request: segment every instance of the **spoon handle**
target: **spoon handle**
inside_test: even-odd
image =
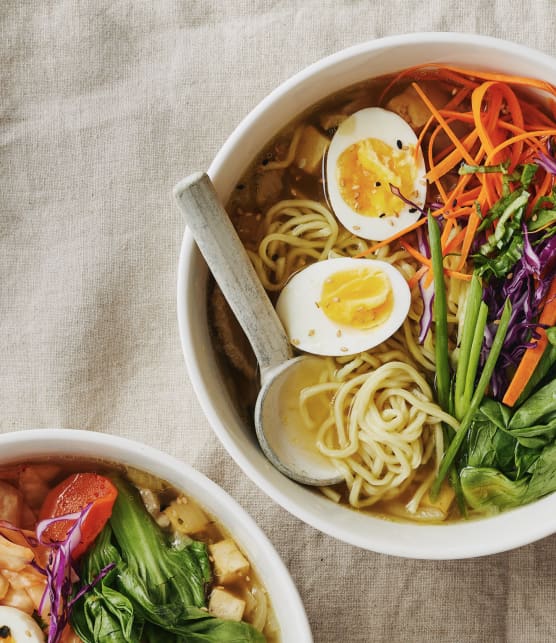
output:
[[[292,351],[283,327],[227,214],[220,202],[210,178],[204,173],[198,172],[180,181],[174,188],[174,195],[190,230],[217,283],[243,329],[254,351],[260,367],[262,380],[270,369],[292,358]]]

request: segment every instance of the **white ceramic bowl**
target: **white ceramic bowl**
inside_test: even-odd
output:
[[[242,421],[226,387],[216,360],[208,329],[206,308],[199,303],[206,301],[207,268],[187,230],[181,248],[178,279],[178,317],[183,350],[189,375],[202,407],[213,429],[229,453],[249,477],[274,500],[297,517],[324,532],[346,542],[378,552],[414,558],[441,559],[473,557],[508,550],[556,532],[556,494],[524,507],[487,519],[443,525],[420,525],[389,522],[337,505],[314,492],[287,479],[269,464],[258,447],[253,430]],[[418,33],[380,39],[352,47],[317,62],[285,82],[267,97],[244,119],[222,147],[208,171],[224,203],[242,173],[267,141],[300,112],[329,94],[368,78],[394,72],[420,63],[441,62],[541,78],[556,85],[556,59],[522,46],[491,38],[467,34],[445,33]]]
[[[265,586],[281,629],[282,642],[312,643],[312,636],[301,599],[287,569],[269,541],[249,515],[222,489],[195,469],[162,452],[143,444],[119,437],[94,432],[65,429],[39,429],[14,432],[0,435],[0,465],[23,460],[33,457],[53,457],[68,456],[101,458],[113,462],[132,466],[164,479],[194,499],[223,525],[247,554]]]

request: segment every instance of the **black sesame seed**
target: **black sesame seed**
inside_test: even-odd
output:
[[[376,181],[375,183],[375,187],[380,187],[382,185],[380,181]]]
[[[386,217],[386,212],[385,214],[384,212],[380,214],[379,217],[380,218]]]
[[[414,213],[417,212],[417,208],[413,207],[414,208],[410,208],[409,211],[410,213]]]
[[[6,639],[11,636],[11,631],[9,627],[5,625],[1,627],[0,628],[0,638],[5,639]]]
[[[396,142],[397,147],[401,150],[403,146],[403,144],[401,140],[399,138]]]

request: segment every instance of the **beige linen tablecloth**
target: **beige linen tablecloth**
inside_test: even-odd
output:
[[[175,299],[176,267],[184,225],[171,199],[172,184],[191,171],[206,168],[220,145],[243,116],[278,83],[320,57],[350,45],[384,35],[423,30],[476,32],[505,38],[556,55],[556,5],[553,0],[467,0],[299,1],[105,0],[2,0],[0,7],[1,84],[0,89],[0,430],[4,432],[33,427],[78,427],[131,437],[161,448],[198,468],[230,492],[259,522],[289,567],[304,601],[317,643],[380,642],[544,642],[556,638],[556,537],[552,537],[512,552],[469,561],[435,562],[403,560],[359,550],[321,534],[292,517],[259,491],[232,462],[211,432],[195,398],[185,372],[178,336]]]

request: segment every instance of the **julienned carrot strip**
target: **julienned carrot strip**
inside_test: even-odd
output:
[[[461,281],[471,281],[472,275],[467,273],[463,273],[455,270],[444,268],[444,273],[453,278],[455,278]],[[432,270],[429,270],[424,277],[424,287],[427,288],[432,284],[433,279],[432,274]]]
[[[471,69],[467,69],[451,65],[431,64],[413,66],[401,72],[394,77],[382,92],[379,101],[381,105],[388,93],[401,79],[413,75],[415,79],[423,80],[432,79],[444,79],[468,88],[473,88],[480,84],[476,79],[488,80],[511,84],[518,86],[532,87],[546,92],[556,97],[556,87],[547,82],[531,78]],[[556,106],[553,106],[555,116],[556,118]]]
[[[434,131],[430,138],[428,150],[428,158],[429,168],[434,169],[434,165],[433,150],[434,144],[439,133],[443,131],[442,126],[439,125]],[[439,178],[432,180],[429,177],[429,173],[426,174],[427,178],[430,182],[434,182],[436,188],[440,196],[444,203],[448,202],[447,201],[447,195],[445,190]]]
[[[556,136],[556,128],[550,128],[552,129],[538,130],[517,135],[508,139],[494,148],[492,156],[488,156],[486,160],[487,164],[492,162],[493,156],[503,149],[519,141],[543,137]]]
[[[537,204],[539,200],[546,196],[550,191],[553,184],[555,180],[553,175],[547,172],[541,184],[538,189],[537,193],[532,201],[531,205],[530,210],[533,210]]]
[[[465,88],[470,89],[474,88],[477,84],[477,82],[465,76],[462,76],[458,74],[454,74],[448,67],[440,67],[437,72],[439,78],[462,85]]]
[[[486,92],[496,84],[493,82],[488,82],[482,84],[473,91],[471,105],[472,103],[472,111],[474,118],[475,126],[479,137],[487,154],[491,154],[494,147],[485,126],[485,122],[493,112],[490,111],[492,106],[489,106],[489,111],[483,115],[483,100],[484,102]]]
[[[475,87],[477,83],[465,76],[459,75],[460,71],[454,74],[446,66],[440,65],[418,65],[404,70],[395,76],[380,95],[379,103],[382,103],[385,97],[393,86],[397,84],[402,78],[406,78],[419,71],[418,80],[428,80],[432,79],[437,80],[447,80],[465,87],[471,88]]]
[[[516,403],[537,366],[548,344],[546,333],[543,328],[539,327],[538,331],[540,335],[540,339],[531,347],[526,349],[515,373],[502,401],[505,404],[511,407]],[[552,281],[542,312],[539,317],[539,324],[554,326],[556,323],[556,276]]]
[[[441,244],[443,249],[445,248],[454,224],[454,220],[452,219],[448,219],[445,223],[444,227],[441,234]]]
[[[423,141],[426,134],[430,126],[434,120],[434,117],[431,115],[423,127],[419,135],[417,143],[415,147],[414,153],[416,158],[422,146]]]
[[[485,80],[490,80],[514,85],[531,87],[542,90],[556,97],[556,87],[546,81],[539,80],[532,78],[485,71],[461,68],[456,66],[448,65],[443,65],[442,68],[451,71],[468,76]]]
[[[404,240],[400,240],[400,245],[412,256],[416,259],[422,264],[430,268],[431,266],[431,260],[425,256]]]
[[[427,175],[428,180],[435,181],[456,166],[462,160],[462,156],[460,150],[454,149],[439,162],[435,167],[430,169]],[[467,135],[463,141],[463,143],[467,149],[471,149],[477,140],[479,134],[475,131],[473,131]]]
[[[426,218],[421,218],[414,223],[407,227],[399,231],[386,239],[381,241],[374,244],[365,251],[355,255],[357,259],[358,258],[366,256],[406,235],[408,233],[426,224],[427,222]]]
[[[449,102],[444,106],[443,110],[450,110],[454,109],[462,103],[468,96],[471,92],[472,88],[468,87],[463,87],[457,91]]]
[[[458,232],[452,239],[450,239],[444,248],[444,252],[446,255],[451,253],[455,249],[462,243],[465,237],[466,229],[464,228]]]
[[[401,239],[400,244],[407,252],[421,263],[427,268],[431,268],[432,264],[431,259],[426,257],[412,246],[408,243]],[[450,276],[458,279],[467,281],[472,279],[472,275],[452,270],[453,269],[444,268],[444,273]],[[430,270],[427,276],[431,274]]]
[[[407,282],[410,289],[411,290],[415,287],[416,287],[420,279],[424,276],[428,269],[428,267],[426,266],[421,266],[415,273]]]
[[[495,146],[501,142],[503,138],[500,134],[496,135],[500,112],[504,98],[517,111],[514,100],[515,96],[509,89],[511,95],[506,96],[504,90],[499,83],[491,81],[484,83],[473,91],[472,98],[472,111],[477,132],[487,156],[492,156],[494,165],[498,160],[493,153]],[[486,200],[489,207],[500,197],[502,184],[501,177],[497,175],[491,176],[484,175],[481,180],[485,188]],[[512,164],[518,159],[513,158],[513,149],[512,151]],[[485,112],[482,104],[487,104]],[[521,124],[523,119],[518,119]]]
[[[480,222],[480,218],[477,211],[476,206],[471,212],[468,222],[460,256],[460,259],[456,267],[457,270],[461,271],[467,259],[475,234]]]
[[[447,118],[453,118],[454,120],[458,120],[464,123],[475,124],[475,119],[472,112],[456,112],[452,110],[442,109],[440,111],[441,115]],[[521,134],[526,132],[525,124],[523,128],[519,127],[512,123],[502,120],[498,120],[497,125],[500,128],[511,132],[515,134]],[[526,126],[532,130],[543,129],[530,124]]]
[[[473,164],[473,160],[469,153],[463,146],[461,142],[449,126],[444,118],[419,86],[416,82],[411,84],[429,110],[435,117],[439,124],[442,125],[446,133],[456,148],[460,149],[463,157],[468,164]]]
[[[429,134],[427,157],[429,168],[427,179],[434,185],[445,205],[433,212],[435,216],[443,215],[446,221],[443,237],[443,253],[460,251],[460,258],[455,273],[460,272],[467,259],[480,219],[475,202],[484,213],[502,194],[502,176],[495,173],[461,175],[452,189],[447,191],[444,178],[461,159],[471,165],[494,165],[499,161],[501,151],[509,150],[510,170],[517,165],[533,161],[539,150],[546,151],[546,143],[540,139],[556,135],[556,128],[545,126],[552,123],[548,117],[535,107],[519,100],[511,86],[531,86],[556,96],[556,88],[548,83],[532,79],[444,66],[435,69],[425,66],[407,70],[398,75],[393,82],[413,74],[413,80],[424,80],[428,78],[444,79],[461,85],[443,109],[436,108],[416,81],[411,85],[432,114],[418,137],[421,144]],[[421,219],[407,228],[372,246],[362,256],[373,252],[423,225],[425,221]],[[554,180],[545,173],[541,183],[536,185],[535,199],[540,198],[551,189]],[[441,132],[445,132],[453,146],[433,154],[433,146]],[[452,126],[457,120],[472,127],[461,141],[455,134]],[[467,217],[467,225],[449,240],[450,230],[456,218],[460,221]],[[454,111],[471,96],[471,111],[463,112]],[[458,74],[472,74],[478,80],[462,77]],[[418,260],[427,259],[413,248]],[[383,99],[391,88],[390,84],[383,92]],[[430,129],[436,119],[437,125],[431,135]],[[556,114],[556,102],[552,104]]]
[[[534,118],[539,119],[539,123],[544,127],[548,126],[549,128],[552,124],[552,121],[547,115],[542,112],[534,105],[530,103],[525,103],[522,107],[524,115],[529,121]],[[539,130],[539,127],[535,128]]]

